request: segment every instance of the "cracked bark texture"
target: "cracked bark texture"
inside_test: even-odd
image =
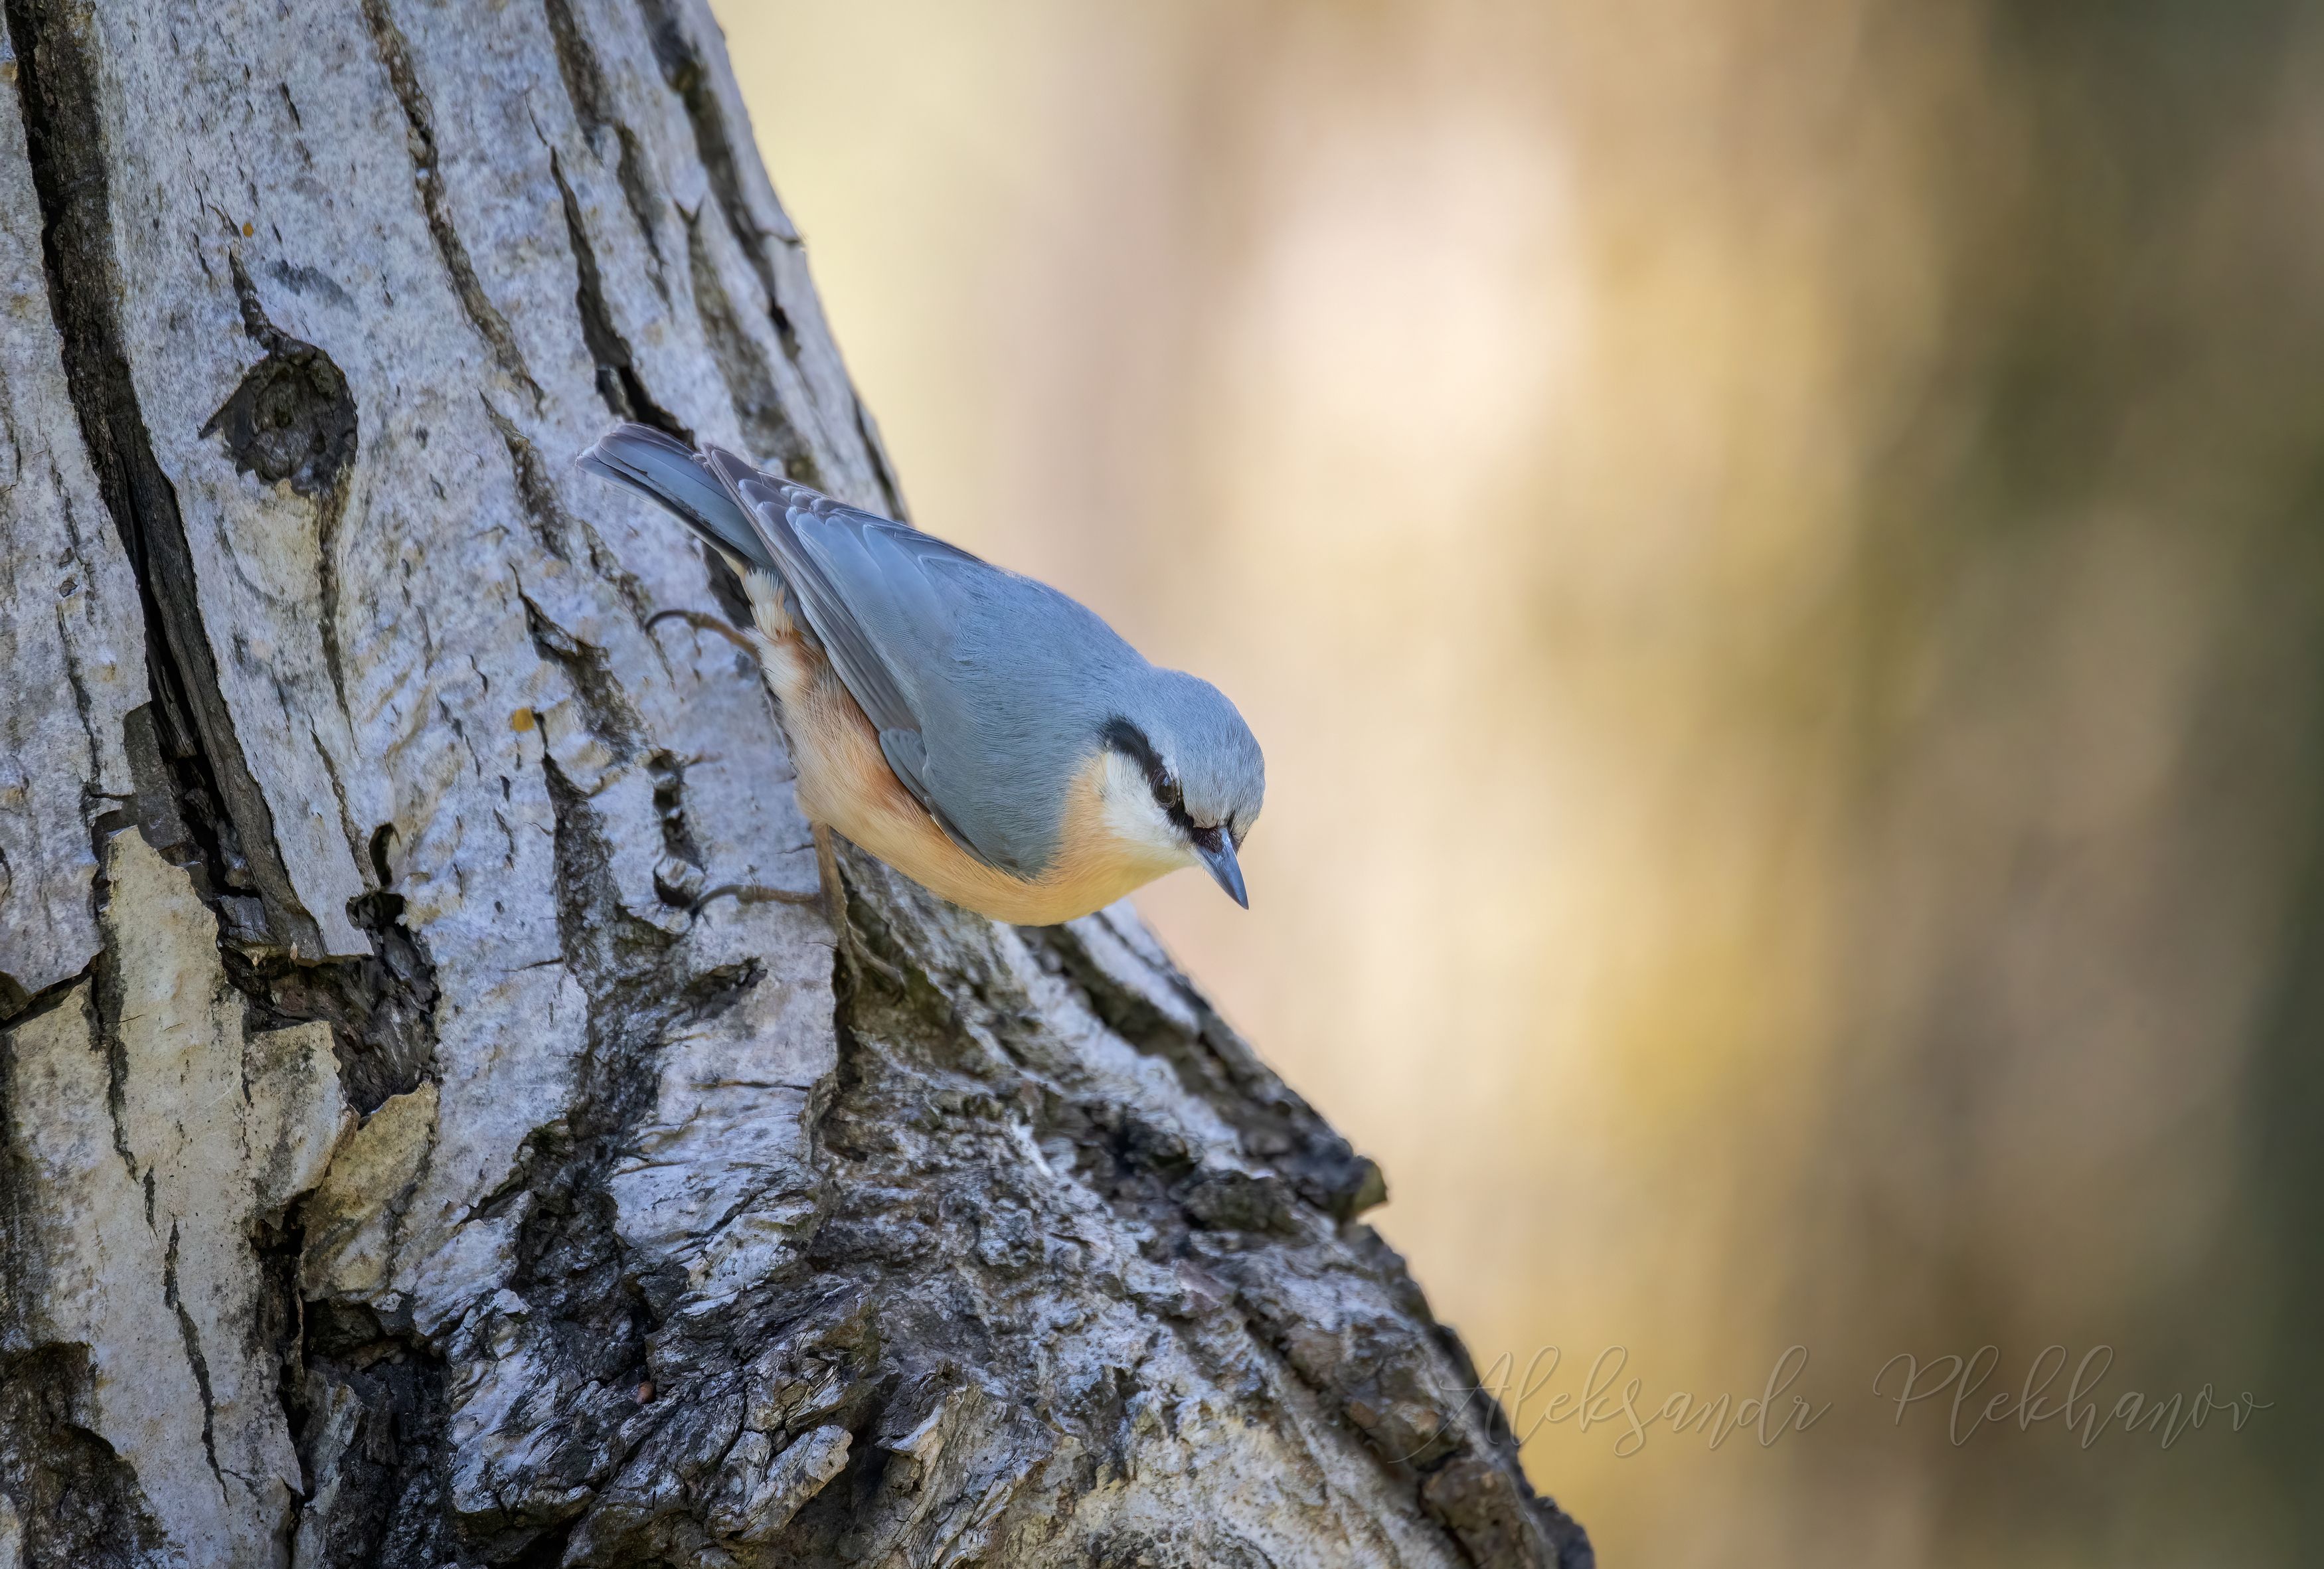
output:
[[[771,701],[731,645],[659,610],[715,610],[724,591],[677,529],[571,470],[569,457],[615,414],[739,447],[857,503],[899,512],[898,488],[844,371],[700,0],[0,1],[0,1569],[51,1565],[1588,1564],[1580,1529],[1526,1487],[1500,1417],[1392,1253],[1360,1219],[1380,1181],[1222,1021],[1124,909],[1047,931],[995,928],[845,854],[853,943],[835,940]]]

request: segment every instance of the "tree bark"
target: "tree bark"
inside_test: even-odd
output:
[[[28,1565],[1588,1564],[1581,1530],[1526,1486],[1500,1415],[1391,1251],[1359,1219],[1380,1181],[1222,1021],[1124,909],[1047,931],[993,927],[842,848],[849,932],[834,933],[771,701],[735,649],[660,610],[719,611],[722,588],[680,531],[568,466],[613,415],[735,446],[856,503],[901,510],[875,433],[845,376],[700,0],[7,0],[0,113],[0,638],[7,675],[0,790],[0,1569]]]

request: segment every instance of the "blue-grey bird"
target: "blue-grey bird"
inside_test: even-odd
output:
[[[1238,904],[1249,905],[1236,853],[1262,807],[1265,769],[1259,746],[1231,702],[1206,681],[1150,664],[1090,610],[1049,586],[999,568],[907,525],[841,504],[713,446],[699,452],[652,428],[622,423],[581,455],[581,466],[657,501],[706,540],[739,575],[757,626],[751,641],[784,715],[804,814],[955,903],[1012,924],[1047,925],[1088,914],[1176,868],[1201,863]]]

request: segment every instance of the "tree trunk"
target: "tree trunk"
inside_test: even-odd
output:
[[[571,470],[570,457],[615,414],[738,447],[856,503],[899,511],[894,484],[821,318],[798,241],[767,184],[701,0],[6,0],[0,121],[0,534],[6,753],[0,756],[0,1565],[1587,1564],[1582,1532],[1529,1489],[1466,1356],[1359,1213],[1382,1195],[1378,1175],[1256,1059],[1122,909],[1047,931],[992,927],[843,849],[851,934],[834,935],[770,698],[733,646],[659,610],[717,611],[722,590],[678,528]]]

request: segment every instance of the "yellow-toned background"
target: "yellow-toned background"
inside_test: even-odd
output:
[[[1566,1362],[1516,1417],[1528,1426],[1604,1347],[1625,1346],[1643,1400],[1756,1393],[1786,1345],[1803,1344],[1821,1422],[1773,1445],[1658,1433],[1625,1457],[1618,1427],[1541,1426],[1525,1452],[1535,1478],[1589,1525],[1608,1564],[1689,1566],[2299,1564],[2324,1562],[2318,1262],[2324,1245],[2324,31],[2313,8],[2247,0],[1634,0],[1621,5],[1476,0],[728,0],[719,7],[770,168],[812,250],[827,307],[924,525],[1077,593],[1156,657],[1214,677],[1268,748],[1269,803],[1248,851],[1250,915],[1185,875],[1142,900],[1153,921],[1292,1080],[1388,1171],[1395,1199],[1376,1219],[1483,1362],[1560,1346]],[[2010,1388],[2045,1345],[2116,1348],[2099,1396],[2251,1392],[2273,1408],[2180,1437],[2007,1425],[1950,1440],[1939,1402],[1891,1424],[1872,1377],[1892,1354],[1966,1352],[1993,1342]]]

